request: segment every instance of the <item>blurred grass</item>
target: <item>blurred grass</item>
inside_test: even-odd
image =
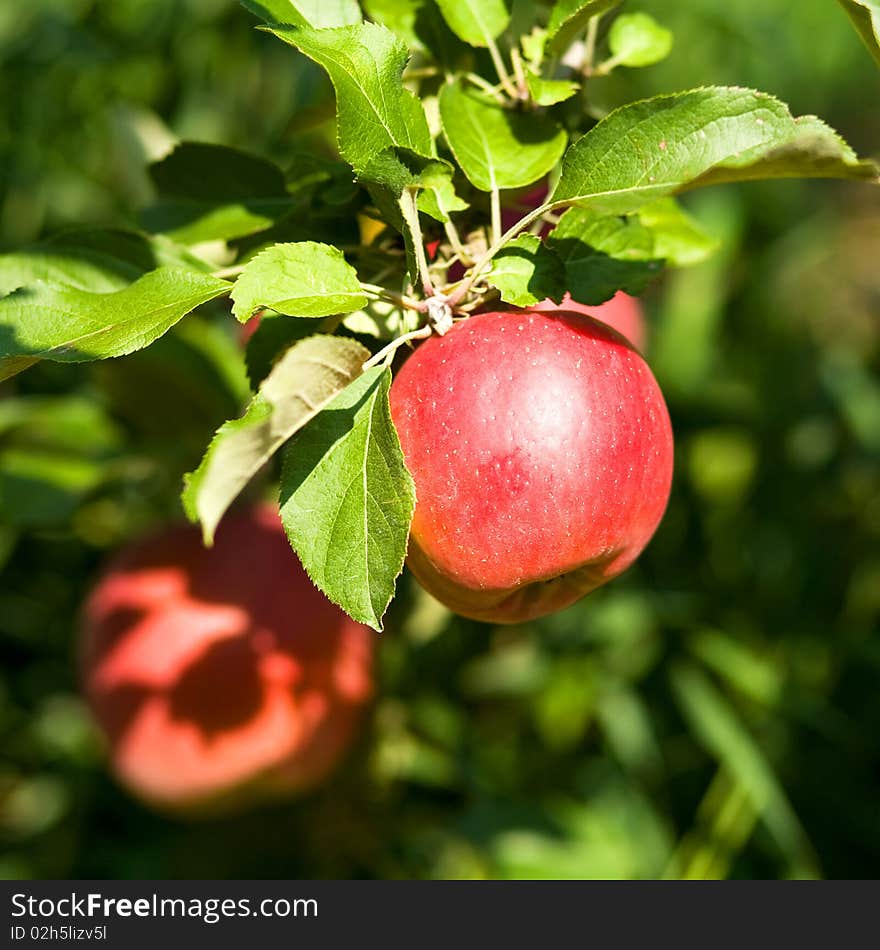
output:
[[[711,262],[666,276],[647,296],[652,325],[651,361],[667,394],[677,438],[676,478],[668,515],[650,548],[628,575],[560,615],[513,629],[495,629],[452,617],[406,581],[380,645],[381,685],[367,731],[343,770],[313,796],[234,819],[186,825],[151,814],[127,798],[105,774],[99,741],[76,691],[74,629],[78,606],[105,552],[159,519],[179,516],[176,489],[217,424],[237,409],[244,382],[228,319],[193,319],[134,359],[89,367],[40,366],[0,389],[0,837],[2,877],[197,877],[874,877],[880,860],[880,249],[880,199],[866,186],[779,182],[712,190],[688,200],[692,210],[724,246]],[[0,6],[0,248],[13,247],[75,222],[125,225],[150,196],[143,164],[176,137],[204,138],[284,159],[298,134],[317,134],[327,85],[302,59],[261,33],[232,0],[37,0]],[[637,4],[676,30],[676,48],[667,63],[595,83],[598,109],[638,95],[709,82],[761,87],[838,127],[861,152],[880,152],[880,77],[837,4],[695,0],[675,5],[646,0]]]

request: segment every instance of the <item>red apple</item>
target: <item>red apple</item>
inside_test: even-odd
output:
[[[312,585],[288,544],[276,510],[265,505],[226,517],[212,549],[203,548],[199,531],[190,525],[171,528],[128,548],[110,564],[89,597],[84,612],[81,664],[85,693],[108,742],[113,770],[124,785],[145,801],[166,809],[216,811],[316,785],[330,772],[352,740],[359,716],[371,694],[372,631],[348,618]]]
[[[562,309],[589,316],[601,321],[620,333],[640,351],[644,351],[647,340],[647,329],[641,305],[638,299],[629,295],[620,290],[611,299],[599,305],[585,305],[572,300],[570,295],[566,294],[560,306],[549,300],[544,300],[532,309],[549,311]]]
[[[526,310],[477,314],[423,343],[402,367],[391,388],[391,409],[407,465],[415,481],[417,499],[407,563],[425,588],[453,610],[468,617],[498,623],[519,622],[559,610],[624,571],[645,547],[662,518],[670,491],[674,445],[668,413],[660,390],[645,360],[622,336],[590,317],[564,310]]]

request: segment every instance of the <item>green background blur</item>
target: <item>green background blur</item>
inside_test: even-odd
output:
[[[708,190],[688,206],[723,243],[723,251],[698,268],[667,274],[647,295],[652,337],[649,356],[669,402],[677,440],[676,477],[669,512],[649,550],[627,575],[558,616],[500,630],[447,616],[405,579],[378,649],[381,682],[363,736],[341,770],[315,794],[236,818],[187,824],[156,816],[127,797],[105,772],[102,748],[75,686],[75,618],[85,592],[109,551],[160,521],[180,516],[177,491],[217,424],[238,412],[247,390],[231,319],[217,305],[135,357],[88,366],[43,364],[0,387],[0,876],[69,877],[877,877],[880,861],[880,195],[868,185],[782,182]],[[74,223],[129,224],[152,195],[144,165],[177,137],[243,146],[284,163],[296,135],[326,139],[327,84],[300,56],[263,33],[233,0],[0,0],[0,251]],[[688,0],[634,3],[674,29],[677,47],[662,65],[595,83],[595,99],[601,105],[710,82],[756,86],[832,123],[864,155],[880,153],[880,74],[834,0]]]

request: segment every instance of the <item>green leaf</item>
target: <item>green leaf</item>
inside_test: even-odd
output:
[[[197,470],[185,477],[185,488],[181,497],[190,520],[201,521],[205,543],[212,544],[216,528],[228,507],[259,470],[287,440],[321,412],[335,396],[360,374],[363,363],[369,358],[369,351],[356,341],[339,337],[316,335],[296,343],[275,365],[241,417],[227,422],[218,430]]]
[[[652,65],[666,58],[672,49],[673,35],[671,31],[663,27],[646,13],[633,13],[617,16],[610,30],[608,40],[614,63],[630,67],[642,67]]]
[[[487,100],[459,83],[444,85],[440,95],[440,113],[444,133],[457,162],[470,182],[481,191],[521,187],[537,181],[549,172],[559,160],[565,149],[567,138],[564,130],[546,116],[513,112]]]
[[[535,235],[523,234],[504,246],[495,257],[488,278],[489,283],[500,291],[502,300],[515,306],[526,307],[540,302],[548,297],[560,303],[567,289],[565,268],[560,258]]]
[[[509,3],[504,0],[437,0],[442,16],[453,32],[462,40],[472,46],[479,47],[488,47],[506,28],[510,20]]]
[[[672,686],[681,708],[697,738],[719,762],[726,766],[747,793],[757,813],[761,815],[769,830],[800,873],[813,876],[817,873],[815,853],[782,787],[760,748],[742,724],[723,696],[699,669],[690,665],[680,664],[673,669]]]
[[[380,153],[389,148],[406,149],[425,158],[433,156],[433,144],[422,104],[402,85],[401,76],[408,57],[407,45],[382,25],[363,22],[359,25],[320,30],[281,28],[272,30],[278,37],[294,46],[326,70],[336,91],[337,105],[337,129],[340,153],[360,176]]]
[[[79,362],[124,355],[149,345],[185,315],[203,303],[229,292],[231,284],[207,275],[163,266],[146,274],[124,289],[104,294],[96,294],[73,287],[40,282],[19,289],[0,299],[0,379],[8,378],[39,359],[63,362]]]
[[[526,81],[531,99],[539,106],[550,106],[566,100],[575,95],[580,88],[580,84],[567,80],[552,80],[544,79],[535,72],[530,71],[526,72]]]
[[[547,29],[549,46],[557,54],[564,52],[578,35],[586,30],[588,22],[592,17],[601,15],[617,6],[622,0],[557,0],[552,9]]]
[[[296,206],[298,199],[288,193],[283,172],[269,160],[227,147],[202,143],[186,142],[179,145],[165,158],[150,166],[150,175],[160,195],[160,201],[143,212],[142,219],[147,230],[166,233],[185,245],[214,240],[227,240],[252,234],[271,226]]]
[[[449,221],[451,213],[467,209],[470,205],[456,194],[453,182],[453,168],[445,162],[436,161],[428,164],[418,177],[418,183],[421,188],[418,198],[418,209],[436,220],[445,223]]]
[[[793,118],[784,104],[766,94],[741,88],[713,87],[653,98],[627,105],[611,113],[568,149],[562,163],[561,175],[550,201],[551,205],[576,204],[612,214],[626,214],[651,201],[691,188],[729,181],[792,177],[833,177],[877,180],[878,166],[860,159],[833,130],[814,117]]]
[[[874,59],[880,66],[880,2],[876,0],[839,0]]]
[[[356,0],[240,0],[243,6],[259,17],[267,22],[281,25],[306,26],[325,28],[355,24],[361,22],[361,12]]]
[[[275,244],[256,256],[246,266],[232,289],[233,313],[242,322],[246,322],[256,311],[266,308],[288,315],[315,318],[357,310],[368,301],[361,288],[356,272],[336,247],[312,242]]]
[[[573,208],[567,211],[547,238],[547,244],[564,264],[565,282],[573,300],[590,305],[597,305],[609,299],[620,289],[638,296],[662,268],[662,262],[653,257],[653,237],[640,223],[637,216],[621,217],[599,214],[585,209]]]
[[[405,466],[397,434],[393,426],[387,397],[392,377],[388,368],[375,367],[351,384],[286,449],[281,489],[282,517],[288,537],[314,583],[355,619],[381,631],[381,619],[393,595],[396,579],[402,570],[415,502],[414,483]]]
[[[204,273],[212,270],[209,265],[163,236],[150,237],[141,233],[115,229],[85,229],[65,232],[25,248],[0,256],[0,296],[37,281],[68,285],[96,293],[107,293],[124,288],[146,272],[162,266],[181,267]]]

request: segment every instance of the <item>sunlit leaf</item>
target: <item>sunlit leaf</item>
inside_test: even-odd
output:
[[[403,565],[415,499],[414,483],[405,466],[397,434],[392,423],[388,399],[391,377],[388,368],[375,367],[356,380],[313,420],[286,449],[281,491],[282,519],[292,545],[314,583],[355,619],[381,631],[383,617]]]
[[[185,315],[200,305],[230,291],[231,284],[210,276],[176,268],[163,267],[148,273],[130,285],[113,293],[97,294],[71,287],[40,282],[19,289],[0,299],[0,380],[40,358],[60,362],[80,362],[124,355],[149,345]]]
[[[637,102],[614,111],[569,148],[563,160],[561,176],[550,200],[554,204],[573,203],[608,213],[626,214],[653,200],[687,189],[729,181],[792,177],[832,177],[878,180],[878,167],[871,162],[861,161],[836,132],[814,117],[793,118],[783,104],[769,95],[745,89],[719,87],[694,90]]]
[[[440,97],[440,108],[444,134],[461,169],[474,186],[483,191],[490,191],[494,188],[517,188],[533,183],[548,173],[560,159],[565,149],[567,138],[564,130],[546,116],[527,115],[506,109],[459,83],[444,85]]]
[[[256,311],[266,308],[288,315],[314,318],[353,311],[363,306],[368,301],[361,288],[356,272],[337,248],[312,241],[274,245],[250,260],[232,289],[233,313],[242,322],[246,322]]]

